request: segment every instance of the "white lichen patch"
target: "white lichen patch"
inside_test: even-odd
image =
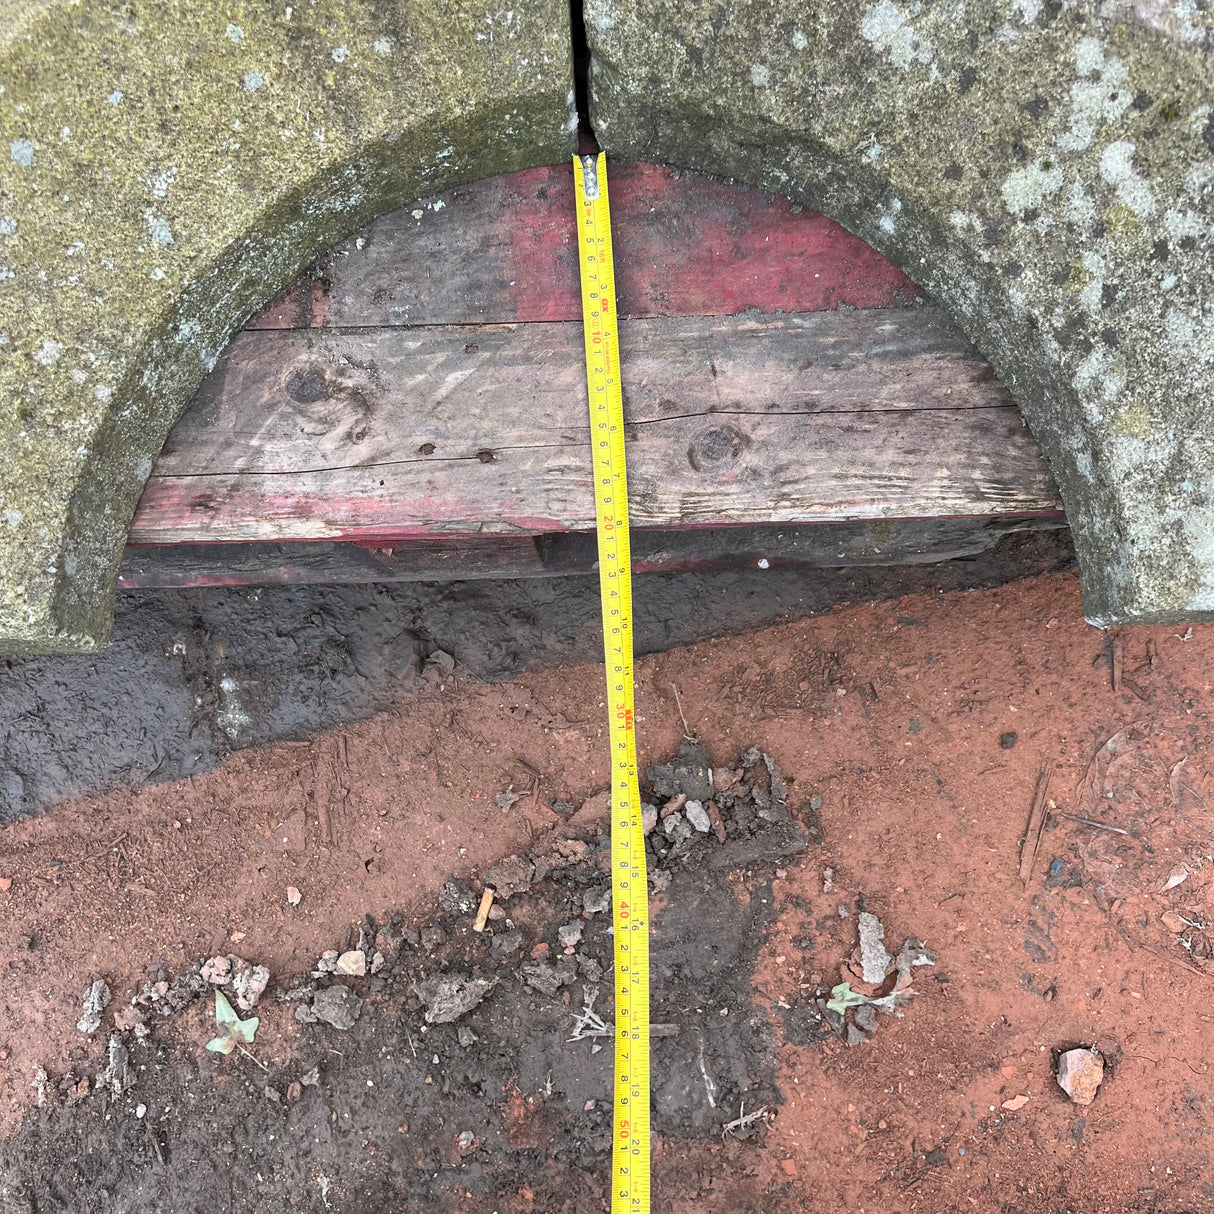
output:
[[[265,77],[259,72],[255,70],[250,70],[243,78],[243,86],[246,91],[253,93],[257,92],[264,88],[266,83]]]
[[[750,72],[751,83],[757,88],[765,88],[769,86],[770,82],[770,70],[765,64],[755,64],[751,65]]]
[[[1076,180],[1069,188],[1061,209],[1064,218],[1076,227],[1086,228],[1094,221],[1096,213],[1095,203],[1087,194],[1082,183]]]
[[[0,216],[0,236],[10,237],[16,234],[18,230],[18,223],[16,219],[10,215]]]
[[[107,96],[107,101],[110,106],[117,107],[121,105],[124,99],[125,93],[119,88],[114,88]]]
[[[861,36],[898,68],[908,70],[917,63],[930,64],[935,56],[935,48],[931,42],[920,37],[911,23],[911,19],[920,13],[922,6],[917,2],[910,4],[906,13],[890,0],[879,0],[866,8],[860,27]]]
[[[43,366],[49,367],[55,364],[61,356],[62,348],[60,343],[52,339],[45,339],[40,347],[33,355],[34,359]]]
[[[36,158],[35,150],[32,143],[27,139],[17,139],[9,142],[10,156],[13,161],[22,167],[31,167],[35,164]]]
[[[1119,140],[1107,146],[1100,156],[1100,172],[1105,181],[1114,186],[1117,199],[1140,218],[1146,218],[1156,211],[1156,201],[1148,183],[1134,171],[1132,162],[1136,144],[1127,140]]]
[[[1088,315],[1094,317],[1100,312],[1103,305],[1103,298],[1106,270],[1105,260],[1098,252],[1086,251],[1081,256],[1080,261],[1088,280],[1079,293],[1079,304]]]
[[[157,199],[164,199],[177,178],[178,170],[177,166],[171,166],[146,179],[146,183],[152,196]]]
[[[227,37],[234,43],[241,43],[244,39],[244,32],[242,27],[233,23],[229,23],[226,28],[225,32]]]
[[[7,525],[11,527],[17,527],[23,522],[23,514],[19,509],[9,508],[4,510],[1,516]]]
[[[169,222],[160,216],[150,211],[145,213],[145,217],[148,231],[153,244],[160,246],[167,246],[172,244],[174,240]]]
[[[1080,40],[1075,51],[1076,67],[1081,78],[1071,86],[1071,111],[1069,128],[1059,135],[1056,146],[1062,151],[1081,151],[1090,147],[1100,124],[1119,120],[1132,103],[1132,95],[1126,86],[1128,81],[1128,70],[1122,59],[1115,57],[1106,60],[1104,49],[1097,38],[1087,37]]]
[[[791,41],[794,48],[799,51],[805,50],[808,46],[808,41],[804,33],[799,30],[795,30],[791,37]]]
[[[391,39],[384,37],[380,37],[375,39],[372,44],[372,48],[375,54],[384,58],[391,57],[393,53],[393,44]]]
[[[1009,175],[1002,185],[1002,193],[1005,205],[1012,214],[1021,215],[1027,211],[1039,208],[1047,198],[1057,193],[1062,188],[1064,177],[1061,168],[1051,162],[1037,161]]]
[[[343,63],[349,58],[349,50],[347,46],[343,44],[332,49],[331,54],[332,60],[336,63]]]

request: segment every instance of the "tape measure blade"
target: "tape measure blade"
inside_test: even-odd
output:
[[[611,839],[616,1011],[614,1117],[611,1214],[648,1214],[650,1206],[650,1085],[648,887],[635,745],[631,573],[625,442],[613,258],[605,155],[574,159],[582,296],[608,708],[612,807]]]

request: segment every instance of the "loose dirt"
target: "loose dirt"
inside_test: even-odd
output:
[[[785,819],[722,801],[723,836],[654,828],[654,1021],[654,1210],[767,1212],[801,1210],[1177,1211],[1209,1208],[1209,1034],[1214,924],[1212,629],[1127,628],[1117,645],[1082,622],[1075,578],[1059,574],[995,590],[909,596],[643,658],[637,665],[637,723],[644,769],[670,759],[690,732],[726,774],[757,745],[783,774]],[[442,670],[390,710],[349,728],[232,755],[208,774],[77,803],[5,828],[0,841],[0,1190],[7,1210],[298,1210],[581,1211],[606,1209],[610,1129],[610,1045],[575,1031],[585,1005],[611,1023],[609,912],[600,906],[606,774],[601,669],[590,664],[531,673],[495,686]],[[104,1082],[107,1040],[134,995],[231,952],[272,971],[251,1056],[205,1051],[216,1024],[209,996],[166,1016],[147,1006],[148,1039],[126,1032],[131,1084],[118,1094]],[[914,936],[937,956],[913,971],[912,998],[863,1042],[823,1006],[840,982],[863,991],[854,956],[860,912],[879,917],[890,954]],[[325,949],[382,952],[378,973],[340,979],[363,1003],[352,1029],[299,1021],[295,1011],[336,978],[308,976]],[[503,899],[490,936],[470,931],[487,872],[505,858],[553,854],[562,862]],[[433,977],[496,980],[480,1003],[451,1023],[427,1022],[418,987]],[[1052,1078],[1059,1051],[1095,1045],[1105,1076],[1091,1105],[1075,1107]],[[1050,768],[1044,829],[1027,889],[1019,879],[1020,841],[1044,766]],[[85,990],[102,977],[114,994],[95,1035],[77,1030]],[[767,1115],[726,1132],[725,1125],[762,1108]]]

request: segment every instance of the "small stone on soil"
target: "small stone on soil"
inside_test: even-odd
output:
[[[882,923],[876,916],[866,912],[860,912],[858,929],[861,955],[862,978],[865,983],[876,984],[883,982],[894,959],[882,943],[885,933]]]
[[[310,1009],[315,1018],[343,1031],[348,1030],[356,1023],[361,1013],[362,1001],[345,985],[334,985],[318,992],[315,996]]]
[[[294,886],[288,886],[286,890],[286,899],[291,906],[297,906],[301,903],[302,896],[298,888]]]
[[[689,800],[684,807],[684,813],[687,820],[698,833],[708,833],[712,825],[709,815],[701,801]]]
[[[582,897],[583,909],[588,913],[594,914],[607,911],[611,905],[611,886],[598,886],[585,890]]]
[[[336,972],[348,976],[363,977],[367,972],[367,961],[366,954],[361,950],[350,950],[340,955],[336,963]]]
[[[111,995],[107,983],[103,980],[97,979],[86,990],[83,997],[82,1015],[77,1025],[78,1030],[86,1034],[91,1034],[99,1030],[103,1009],[110,1003]]]
[[[490,980],[470,977],[458,974],[435,975],[413,985],[413,990],[426,1007],[425,1018],[428,1024],[451,1023],[476,1007],[497,984],[497,979]]]
[[[1076,1048],[1059,1055],[1057,1067],[1057,1082],[1076,1105],[1085,1106],[1091,1103],[1103,1079],[1104,1065],[1101,1055],[1093,1048]]]
[[[575,947],[581,940],[583,932],[583,921],[575,921],[562,926],[558,930],[558,935],[561,945],[567,948]]]

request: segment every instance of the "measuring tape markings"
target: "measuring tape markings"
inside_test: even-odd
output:
[[[648,1214],[650,1189],[650,1090],[648,885],[635,745],[631,574],[625,444],[614,274],[605,157],[574,157],[579,250],[608,707],[612,808],[611,850],[615,973],[615,1069],[611,1214]]]

